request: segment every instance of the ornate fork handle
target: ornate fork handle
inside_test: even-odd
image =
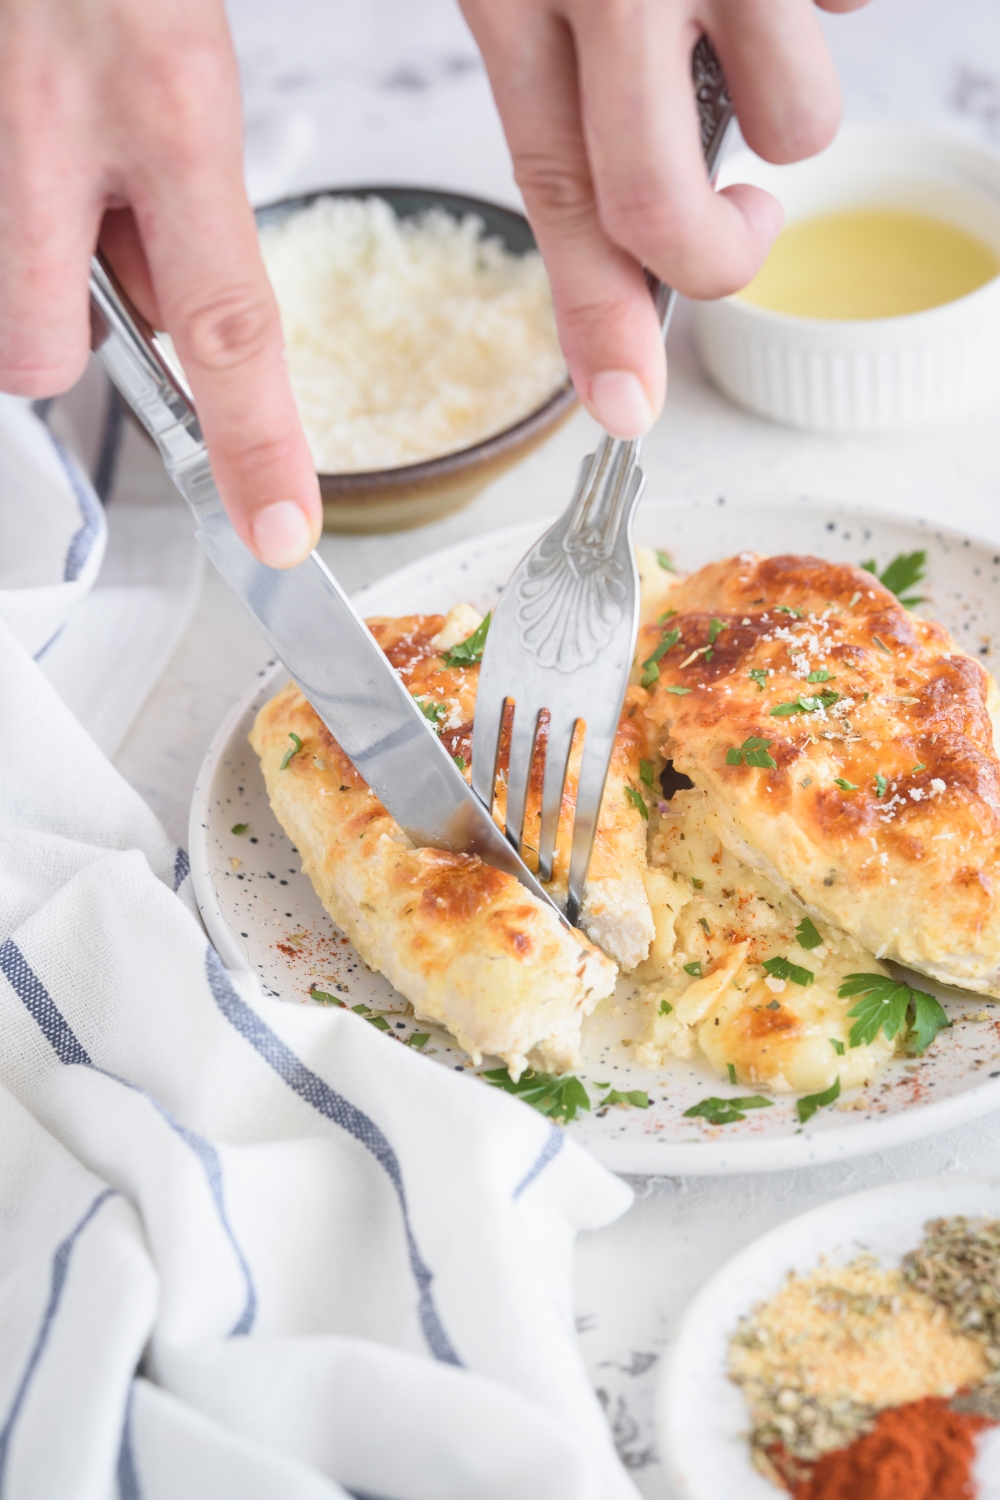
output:
[[[524,648],[543,661],[571,672],[597,656],[621,618],[615,607],[616,585],[614,555],[618,535],[629,520],[643,488],[634,482],[642,441],[617,439],[606,434],[591,459],[585,461],[573,501],[552,535],[543,566],[540,561],[521,582],[517,613],[519,638]],[[692,72],[704,156],[710,177],[714,177],[725,133],[733,115],[733,106],[719,61],[706,35],[701,37],[692,54]],[[570,596],[585,604],[585,628],[575,648],[558,629],[559,606]],[[676,301],[676,291],[646,274],[665,339]],[[540,628],[541,619],[550,619],[553,629]]]

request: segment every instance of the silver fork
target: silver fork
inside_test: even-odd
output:
[[[521,853],[528,788],[543,712],[547,717],[538,860],[539,880],[551,882],[561,806],[572,740],[579,720],[586,728],[573,820],[566,916],[578,924],[601,800],[634,652],[639,610],[638,576],[632,544],[632,518],[646,480],[638,464],[641,443],[604,436],[596,452],[584,458],[570,506],[518,565],[504,589],[490,625],[479,678],[473,731],[472,788],[492,812],[505,706],[513,704],[507,777],[506,836]],[[720,64],[706,36],[693,49],[692,70],[705,158],[712,179],[733,109]],[[668,330],[677,293],[648,275],[664,338]]]

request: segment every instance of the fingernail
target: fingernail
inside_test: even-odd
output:
[[[283,500],[264,506],[253,515],[251,522],[251,533],[255,551],[262,562],[274,568],[287,568],[302,562],[308,555],[313,546],[312,531],[309,521],[301,507],[291,500]]]
[[[599,372],[592,380],[589,405],[594,416],[614,436],[625,439],[638,437],[645,433],[653,423],[653,412],[642,383],[633,372],[621,370]]]

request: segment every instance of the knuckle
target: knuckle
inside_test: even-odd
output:
[[[280,331],[276,309],[268,299],[255,291],[234,289],[180,310],[179,322],[184,330],[188,357],[206,371],[223,371],[256,360],[280,346]]]
[[[515,162],[515,177],[526,201],[540,218],[568,223],[579,222],[591,216],[594,206],[592,185],[586,169],[544,153],[520,153]]]
[[[690,252],[693,235],[690,217],[680,212],[664,192],[641,187],[631,191],[616,190],[601,205],[601,221],[606,233],[617,244],[638,259],[652,263],[685,258]]]

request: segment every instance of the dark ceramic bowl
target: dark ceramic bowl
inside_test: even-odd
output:
[[[319,473],[326,530],[362,533],[388,531],[416,526],[435,520],[469,503],[481,489],[540,445],[570,414],[578,401],[569,381],[539,407],[508,428],[472,446],[433,459],[385,470],[330,474]],[[324,197],[382,198],[400,218],[412,218],[436,206],[458,218],[474,213],[483,221],[488,235],[498,237],[509,251],[522,254],[536,247],[527,218],[513,210],[469,196],[428,189],[374,186],[326,189],[282,200],[255,210],[259,226],[274,223]]]

